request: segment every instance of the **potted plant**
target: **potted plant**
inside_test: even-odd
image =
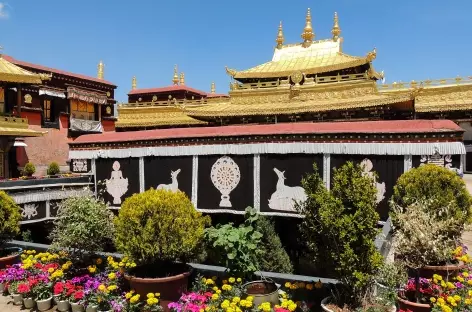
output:
[[[34,173],[36,172],[36,169],[33,163],[29,162],[27,163],[26,163],[23,169],[23,171],[24,175],[28,178],[32,178]]]
[[[182,292],[186,290],[191,269],[186,263],[188,259],[194,256],[203,238],[205,225],[209,224],[209,217],[205,217],[195,209],[188,197],[182,192],[151,189],[145,192],[128,197],[122,205],[118,216],[115,220],[115,242],[118,250],[139,264],[125,275],[125,279],[130,283],[131,288],[144,297],[148,293],[161,293],[163,303],[176,301]],[[134,234],[130,240],[130,233]]]
[[[254,274],[258,269],[258,257],[261,253],[261,241],[262,235],[256,228],[256,224],[258,220],[258,215],[254,208],[248,207],[245,212],[245,222],[238,227],[236,227],[231,223],[209,228],[205,230],[205,237],[209,244],[215,249],[217,257],[224,261],[228,273],[242,278],[248,281],[243,287],[245,293],[254,297],[254,304],[257,306],[264,302],[278,303],[278,291],[279,287],[272,281],[266,280],[259,280],[253,281]]]
[[[23,282],[20,280],[15,280],[17,281],[12,281],[8,286],[8,290],[13,300],[13,304],[16,305],[22,305],[23,303],[23,298],[22,294],[18,293],[18,286]]]
[[[35,282],[31,280],[27,280],[22,282],[18,284],[17,291],[18,294],[20,294],[23,300],[23,305],[26,309],[30,309],[34,308],[35,302],[33,296],[33,292],[32,288]]]
[[[301,183],[308,197],[306,201],[297,205],[298,212],[304,216],[300,229],[308,247],[314,256],[315,263],[321,261],[334,265],[334,273],[340,284],[335,286],[332,296],[322,301],[322,307],[324,311],[355,311],[359,308],[363,309],[373,306],[379,311],[395,311],[395,307],[382,305],[376,301],[371,292],[375,274],[382,264],[382,258],[374,245],[374,241],[378,233],[377,225],[379,220],[379,216],[376,210],[377,189],[373,180],[370,176],[365,175],[362,165],[348,162],[341,167],[333,170],[331,190],[327,190],[324,182],[320,176],[315,164],[313,173],[306,176]]]
[[[380,298],[378,299],[387,301],[391,304],[395,304],[397,300],[398,293],[403,285],[407,284],[408,280],[408,276],[405,269],[404,264],[400,262],[396,262],[388,263],[384,262],[375,276],[375,280],[374,295]]]
[[[430,311],[429,298],[434,295],[430,290],[424,290],[427,283],[421,279],[431,278],[435,274],[442,275],[446,280],[450,280],[465,267],[464,261],[469,263],[469,257],[463,254],[464,250],[459,241],[461,237],[451,233],[461,233],[462,224],[452,217],[437,218],[436,214],[443,216],[451,216],[454,210],[454,205],[450,203],[434,212],[429,209],[430,205],[429,201],[414,203],[404,208],[393,204],[393,214],[395,215],[394,236],[395,257],[400,261],[404,262],[410,270],[411,281],[400,294],[399,301],[400,307],[407,308],[413,311]]]
[[[50,309],[52,305],[52,284],[47,276],[40,276],[36,279],[32,288],[33,296],[35,299],[36,306],[39,311],[46,311]]]
[[[73,312],[85,312],[84,301],[85,294],[83,288],[84,287],[78,286],[77,285],[74,291],[71,295],[69,301],[70,299],[70,304]]]
[[[20,227],[19,222],[21,221],[20,208],[10,196],[3,191],[0,191],[0,269],[2,269],[19,261],[19,256],[22,252],[21,248],[9,248],[5,247],[6,243],[20,233]]]
[[[69,297],[72,295],[75,289],[75,287],[70,281],[64,282],[61,281],[54,284],[53,292],[57,307],[57,310],[63,312],[69,311],[70,307]]]
[[[57,162],[51,162],[48,167],[47,171],[47,175],[53,178],[57,177],[57,176],[60,172],[60,168]]]

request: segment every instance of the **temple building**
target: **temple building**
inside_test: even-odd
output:
[[[189,105],[192,107],[197,107],[211,103],[217,103],[223,99],[227,99],[228,95],[216,93],[216,87],[214,81],[211,85],[211,89],[210,93],[192,88],[186,85],[185,80],[185,75],[182,71],[179,76],[177,65],[175,65],[172,81],[172,85],[164,87],[144,89],[138,89],[136,76],[132,78],[132,88],[128,95],[128,103],[118,105],[118,119],[116,123],[116,131],[126,131],[174,127],[200,126],[207,125],[207,121],[201,121],[187,116],[183,108]]]
[[[19,116],[28,120],[29,130],[45,134],[38,138],[25,138],[21,147],[11,150],[11,158],[16,160],[17,174],[27,162],[32,162],[36,167],[38,175],[45,175],[47,166],[53,161],[58,163],[63,170],[68,170],[68,143],[83,134],[92,133],[101,133],[115,130],[114,125],[115,121],[114,110],[115,102],[114,97],[115,85],[104,79],[104,65],[102,61],[98,65],[98,72],[96,78],[47,67],[18,60],[10,56],[2,55],[2,62],[7,62],[18,71],[22,71],[37,79],[31,83],[19,85],[13,84],[4,84],[0,90],[0,105],[3,109],[3,113],[7,115]],[[38,77],[48,77],[41,81]]]

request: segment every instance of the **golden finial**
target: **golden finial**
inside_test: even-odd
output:
[[[180,85],[185,85],[185,74],[182,72],[180,75]]]
[[[132,90],[138,89],[137,88],[137,81],[136,76],[133,76],[132,81]]]
[[[277,48],[280,49],[282,48],[284,42],[284,38],[282,25],[282,21],[281,20],[278,29],[278,33],[276,41],[277,43]]]
[[[102,61],[100,61],[98,65],[98,69],[97,78],[100,79],[104,79],[104,65]]]
[[[175,65],[174,68],[174,75],[172,81],[174,85],[178,85],[179,83],[179,77],[177,71],[177,65]]]
[[[377,51],[376,53],[376,48],[374,48],[373,51],[369,52],[366,57],[369,62],[373,61],[376,57]]]
[[[211,84],[211,93],[214,94],[216,93],[216,89],[215,84],[213,81]]]
[[[307,13],[306,18],[306,22],[303,33],[302,32],[301,38],[304,40],[303,45],[304,47],[308,47],[312,44],[314,37],[315,39],[315,34],[313,30],[312,24],[311,13],[310,9],[309,7]]]
[[[336,11],[334,14],[334,24],[331,32],[333,36],[333,40],[336,41],[338,40],[341,33],[341,30],[339,24],[338,15]]]

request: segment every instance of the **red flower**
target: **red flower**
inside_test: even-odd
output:
[[[84,292],[81,290],[79,290],[73,293],[73,299],[76,301],[83,299],[84,295]]]
[[[27,284],[23,283],[18,285],[18,293],[22,294],[26,294],[30,292],[30,286]]]
[[[54,295],[58,295],[63,293],[64,289],[64,284],[61,282],[59,282],[54,285]]]

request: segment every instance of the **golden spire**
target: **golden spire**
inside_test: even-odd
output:
[[[331,32],[333,36],[333,40],[336,41],[338,40],[341,33],[341,28],[340,30],[339,24],[338,15],[336,11],[334,14],[334,24],[332,29]]]
[[[100,79],[104,79],[104,65],[102,61],[100,61],[98,65],[98,69],[97,78]]]
[[[172,81],[174,85],[178,85],[179,83],[179,77],[177,71],[177,65],[175,65],[174,68],[174,75]]]
[[[132,81],[132,90],[138,89],[137,88],[137,81],[136,76],[133,76]]]
[[[180,75],[180,85],[185,85],[185,74],[182,72]]]
[[[309,7],[307,13],[306,18],[306,22],[304,30],[301,36],[302,39],[304,40],[303,45],[304,47],[308,47],[312,44],[314,37],[315,39],[315,34],[313,30],[311,16],[311,12]]]
[[[284,38],[282,25],[282,21],[281,20],[278,29],[278,33],[276,41],[277,43],[277,48],[280,49],[282,48],[284,42]]]
[[[211,84],[211,93],[214,94],[216,93],[216,89],[215,84],[213,81]]]

